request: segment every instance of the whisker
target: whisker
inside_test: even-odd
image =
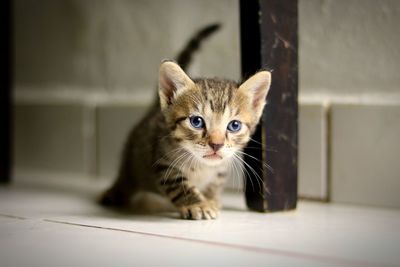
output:
[[[242,159],[241,159],[243,162],[253,174],[256,178],[256,180],[258,184],[259,187],[261,187],[260,181],[262,181],[262,180],[258,173],[247,163]]]
[[[244,179],[243,178],[244,174],[242,164],[236,160],[232,160],[231,163],[237,174],[235,178],[234,179],[234,183],[237,179],[238,186],[237,184],[237,192],[239,192],[240,188],[240,178]],[[240,165],[239,167],[235,164],[239,163]],[[242,189],[243,192],[245,187],[243,188]]]
[[[252,138],[250,138],[250,140],[258,144],[263,145],[264,145],[264,144]]]
[[[251,178],[251,176],[247,169],[246,168],[242,168],[242,169],[246,175],[247,177]],[[242,162],[242,163],[246,164],[238,155],[234,154],[233,154],[235,158]],[[252,179],[249,179],[251,183],[253,191],[255,190],[254,185]]]
[[[174,159],[172,163],[169,166],[164,176],[164,181],[166,181],[171,173],[172,173],[173,170],[177,165],[180,161],[181,160],[187,156],[188,152],[184,152],[183,154]]]
[[[176,155],[177,154],[181,151],[185,149],[179,147],[177,148],[172,150],[163,155],[163,156],[153,163],[152,166],[153,167],[159,164],[161,160],[166,159],[165,157],[170,156],[172,154]]]
[[[262,184],[262,187],[269,195],[270,193],[263,180],[253,168],[240,157],[237,155],[236,154],[237,159],[241,160],[249,169],[254,175],[258,183],[258,184],[260,188]],[[249,180],[251,181],[251,176],[249,176]],[[248,171],[247,173],[249,174]],[[246,168],[245,169],[246,171]],[[254,188],[253,189],[254,191]]]
[[[245,149],[251,149],[264,150],[268,152],[278,152],[277,150],[269,148],[257,147],[245,147]]]
[[[272,167],[266,163],[259,159],[247,153],[246,153],[243,151],[237,150],[239,151],[235,151],[238,153],[242,155],[248,156],[249,157],[261,163],[262,163],[262,165],[268,169],[271,173],[274,173],[274,171]]]
[[[229,161],[229,171],[231,175],[229,176],[233,177],[233,188],[236,189],[235,183],[235,179],[236,180],[234,176],[236,175],[233,169],[234,169],[233,163],[234,163],[233,159],[232,161]]]

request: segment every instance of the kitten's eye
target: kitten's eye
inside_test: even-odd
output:
[[[227,129],[231,132],[236,132],[240,131],[241,127],[241,125],[242,125],[240,121],[237,120],[233,120],[228,124]]]
[[[205,124],[203,118],[199,116],[193,116],[191,117],[190,118],[190,122],[193,127],[197,129],[205,128],[204,127]]]

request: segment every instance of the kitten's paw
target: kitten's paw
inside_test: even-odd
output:
[[[199,220],[204,219],[208,220],[217,218],[219,214],[219,210],[217,205],[213,202],[203,202],[205,203],[201,203],[193,205],[182,207],[180,210],[181,218],[186,219]]]

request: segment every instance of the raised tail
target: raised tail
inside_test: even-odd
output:
[[[178,55],[176,58],[177,63],[179,64],[182,69],[186,71],[187,68],[191,61],[193,54],[200,48],[202,41],[206,39],[215,32],[221,27],[220,24],[216,23],[215,24],[209,25],[205,27],[200,30],[191,38],[183,49]]]

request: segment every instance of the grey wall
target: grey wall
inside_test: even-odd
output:
[[[216,75],[236,79],[240,78],[238,0],[206,0],[198,1],[176,0],[120,0],[116,1],[106,0],[89,1],[73,0],[14,0],[15,46],[15,79],[17,90],[21,87],[28,87],[32,90],[40,90],[51,87],[53,90],[70,89],[113,92],[133,92],[153,90],[156,83],[159,63],[166,58],[173,58],[191,35],[202,26],[219,21],[223,24],[222,30],[211,39],[195,59],[190,71],[193,75],[212,76]]]
[[[114,178],[120,153],[127,132],[145,110],[146,105],[154,95],[159,64],[162,59],[173,57],[193,33],[204,25],[218,21],[223,24],[223,29],[206,42],[202,50],[196,56],[189,72],[195,76],[221,76],[234,79],[240,79],[239,19],[238,0],[14,0],[14,79],[15,85],[14,160],[16,173],[26,173],[30,178],[33,173],[51,172],[60,174],[71,173],[87,176]],[[400,190],[399,169],[397,161],[400,143],[395,140],[400,134],[400,48],[400,0],[299,0],[299,76],[300,80],[299,109],[299,194],[304,197],[350,203],[400,207]]]
[[[105,0],[91,1],[69,0],[15,0],[14,5],[15,81],[18,89],[22,87],[32,90],[59,89],[82,90],[86,92],[143,93],[154,88],[159,63],[162,59],[174,57],[185,42],[200,26],[217,21],[223,23],[223,30],[212,38],[194,60],[191,70],[193,75],[210,76],[216,75],[236,79],[240,77],[238,0],[232,0],[188,0],[121,0],[115,1]],[[299,7],[300,90],[302,94],[313,93],[338,94],[387,92],[398,93],[400,58],[399,40],[400,36],[400,5],[398,0],[353,0],[349,1],[325,0],[300,0]]]
[[[399,166],[395,163],[400,147],[400,143],[394,140],[393,136],[400,136],[400,83],[400,1],[392,0],[300,0],[299,11],[300,114],[299,151],[299,191],[302,196],[326,199],[336,202],[341,202],[395,207],[400,208],[400,193]]]
[[[300,65],[300,89],[302,93],[317,93],[340,94],[377,92],[382,93],[399,93],[400,77],[399,73],[400,65],[400,2],[396,0],[352,0],[348,1],[340,0],[301,0],[299,5]]]

